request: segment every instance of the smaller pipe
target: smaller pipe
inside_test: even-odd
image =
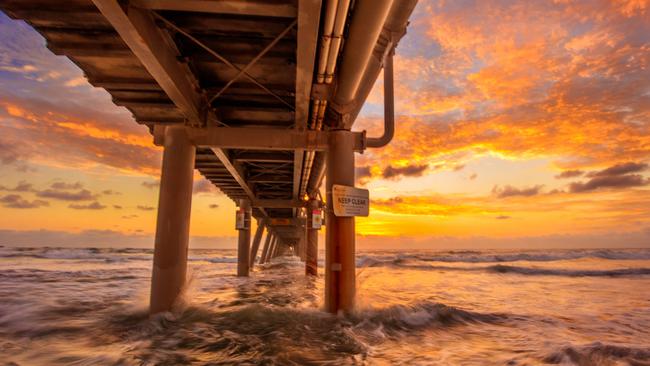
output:
[[[366,146],[372,148],[378,148],[386,146],[393,139],[395,127],[394,102],[394,94],[393,53],[391,49],[385,57],[384,74],[384,131],[382,136],[376,138],[370,137],[366,137]]]
[[[343,33],[345,27],[350,0],[341,0],[338,4],[331,40],[330,48],[328,54],[325,75],[325,83],[330,84],[333,79],[333,75],[339,53],[340,47],[342,43]]]
[[[327,65],[328,55],[331,47],[330,46],[334,27],[338,4],[338,0],[328,0],[327,3],[326,12],[323,25],[323,33],[321,36],[319,64],[318,62],[317,81],[319,83],[323,83],[325,79],[325,74]]]

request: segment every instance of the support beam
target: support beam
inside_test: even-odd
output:
[[[244,211],[244,228],[239,229],[238,248],[238,253],[237,276],[241,277],[245,277],[249,276],[249,267],[250,243],[251,221],[251,207],[249,201],[243,198],[239,203],[239,209]]]
[[[233,178],[239,185],[251,201],[255,200],[255,195],[248,185],[246,181],[230,160],[229,158],[223,150],[219,148],[213,148],[212,150],[224,166],[228,172],[232,175]],[[268,216],[264,209],[260,208],[260,211],[266,216]]]
[[[197,91],[197,83],[188,67],[178,61],[179,54],[169,36],[157,27],[152,16],[148,10],[128,6],[128,15],[117,0],[93,0],[93,2],[104,16],[112,25],[127,45],[172,101],[193,124],[202,125],[206,120],[206,100]]]
[[[258,224],[253,241],[250,253],[249,260],[249,268],[252,269],[257,256],[257,252],[258,252],[262,236],[265,228],[265,223],[266,225],[265,219],[258,220]]]
[[[316,276],[318,271],[318,233],[319,229],[313,226],[314,216],[314,211],[320,209],[320,201],[311,198],[307,209],[308,217],[307,215],[306,232],[306,247],[305,270],[306,275],[311,275]]]
[[[150,314],[172,310],[181,295],[185,283],[187,260],[193,180],[193,167],[195,155],[195,148],[189,143],[185,129],[181,126],[170,126],[165,129],[165,143],[163,158],[155,241],[150,300]]]
[[[268,163],[289,163],[293,161],[293,159],[290,154],[286,153],[276,152],[266,152],[262,153],[256,152],[245,152],[247,151],[236,154],[233,159],[236,163],[238,161],[245,162]]]
[[[304,202],[299,200],[293,200],[271,199],[258,199],[253,202],[252,207],[269,208],[298,208],[304,206]]]
[[[327,141],[329,132],[325,131],[315,131],[311,130],[300,132],[293,130],[275,128],[207,127],[205,128],[188,128],[188,132],[194,144],[201,147],[209,147],[227,149],[273,150],[305,150],[322,151],[328,148]],[[363,152],[365,136],[363,132],[346,132],[353,135],[355,151]]]
[[[327,311],[333,313],[353,311],[356,288],[355,247],[355,217],[341,217],[335,216],[332,207],[328,207],[326,234],[325,289],[325,306]],[[331,132],[329,142],[330,146],[327,158],[327,175],[326,190],[328,203],[333,202],[332,193],[332,185],[354,186],[355,181],[354,142],[351,135],[344,130],[336,130]]]
[[[267,16],[293,18],[297,15],[297,10],[295,6],[291,4],[272,3],[262,0],[255,1],[251,0],[244,1],[238,0],[221,0],[217,1],[213,0],[130,0],[134,6],[155,10],[166,10],[195,12],[238,15],[253,16]]]

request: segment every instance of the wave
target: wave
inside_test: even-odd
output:
[[[416,253],[397,255],[398,259],[408,260],[409,259],[430,262],[445,262],[490,263],[513,262],[520,261],[545,262],[582,259],[585,258],[591,258],[609,260],[650,260],[650,250],[645,249],[612,250],[610,249],[601,249],[597,250],[570,250],[523,252],[507,252],[455,251],[436,253]],[[386,257],[377,256],[378,260]]]
[[[607,344],[599,342],[577,347],[569,346],[550,354],[543,358],[543,362],[549,364],[563,364],[586,365],[610,365],[612,361],[623,361],[630,365],[646,365],[650,364],[650,348],[637,348]]]
[[[504,265],[495,265],[493,266],[486,267],[487,270],[499,273],[515,273],[525,275],[546,275],[557,276],[580,277],[616,277],[625,276],[646,275],[650,275],[650,268],[630,268],[606,270],[579,270],[533,268]]]
[[[431,271],[450,271],[473,272],[510,273],[525,275],[580,277],[616,277],[627,276],[650,275],[650,268],[627,268],[603,270],[563,269],[518,266],[501,264],[482,266],[468,267],[436,265],[420,261],[410,260],[400,258],[392,260],[385,260],[381,261],[365,258],[357,262],[358,268],[371,267],[385,267]]]

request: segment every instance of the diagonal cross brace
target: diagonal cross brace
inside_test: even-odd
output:
[[[216,52],[186,31],[179,27],[156,12],[152,12],[153,15],[171,28],[189,39],[228,66],[238,71],[241,71],[241,69]],[[245,71],[242,75],[248,79],[267,93],[280,101],[291,110],[294,110],[294,106],[290,104],[277,94],[272,91],[258,81],[252,76]]]
[[[295,20],[277,36],[254,58],[242,69],[217,93],[209,100],[210,105],[215,100],[221,96],[227,89],[253,66],[287,34],[290,30],[294,28],[297,23],[297,20]]]

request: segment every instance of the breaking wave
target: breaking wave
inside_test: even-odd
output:
[[[403,261],[410,260],[427,262],[468,263],[495,263],[525,261],[534,262],[549,262],[590,258],[610,260],[650,260],[650,249],[630,249],[620,250],[602,249],[600,250],[569,250],[526,252],[463,251],[438,252],[433,254],[427,253],[409,253],[405,254],[395,253],[388,253],[382,256],[374,256],[362,255],[358,257],[362,265],[366,261],[374,261],[381,262],[387,260],[392,260]]]
[[[650,348],[637,348],[605,344],[598,342],[582,346],[568,346],[558,351],[552,353],[543,358],[543,362],[549,364],[593,365],[609,365],[613,362],[618,365],[621,361],[629,365],[650,365]]]
[[[436,265],[424,262],[399,259],[379,261],[366,259],[358,261],[357,265],[361,268],[366,267],[385,267],[431,271],[453,271],[468,272],[511,273],[523,275],[540,276],[556,276],[579,277],[616,277],[627,276],[650,275],[650,268],[629,268],[602,270],[564,269],[529,267],[500,264],[485,266],[480,266],[468,267]]]

